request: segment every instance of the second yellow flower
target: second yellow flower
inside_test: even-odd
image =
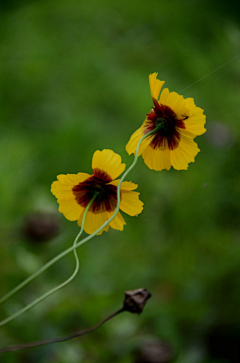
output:
[[[59,210],[68,220],[73,221],[77,220],[80,227],[82,224],[82,220],[85,209],[95,194],[98,195],[92,204],[87,214],[84,227],[84,231],[89,234],[94,233],[105,222],[112,216],[116,209],[117,201],[117,187],[120,180],[115,180],[125,169],[126,165],[121,162],[121,156],[110,150],[106,149],[101,151],[97,150],[93,155],[92,164],[93,174],[81,173],[76,174],[58,175],[57,181],[52,182],[51,191],[56,198],[59,204]],[[139,199],[139,193],[134,191],[139,186],[131,182],[122,182],[120,189],[120,209],[131,216],[135,216],[143,211],[143,204]],[[123,226],[127,224],[119,211],[115,218],[99,234],[109,229],[109,225],[114,229],[119,230],[123,230]]]

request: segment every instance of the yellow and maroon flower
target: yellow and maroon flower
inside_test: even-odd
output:
[[[56,197],[59,204],[59,210],[68,220],[73,221],[77,220],[80,227],[81,225],[84,212],[87,206],[96,192],[97,196],[92,204],[86,216],[84,227],[84,231],[89,234],[93,233],[106,221],[112,216],[115,211],[117,203],[117,187],[119,183],[119,179],[115,180],[125,169],[126,165],[121,162],[121,156],[110,150],[106,149],[102,151],[97,150],[93,155],[92,164],[93,174],[82,173],[74,174],[60,175],[56,178],[59,180],[53,182],[51,188],[52,194]],[[133,191],[139,186],[131,182],[122,182],[120,190],[120,209],[131,216],[141,213],[143,209],[143,204],[139,199],[139,193]],[[123,230],[123,226],[127,224],[119,211],[115,218],[103,230],[108,232],[109,226],[117,230]]]
[[[176,170],[187,169],[189,163],[195,161],[195,157],[200,150],[197,145],[193,140],[196,136],[201,135],[207,130],[204,127],[206,117],[203,110],[195,105],[193,98],[185,98],[175,92],[171,92],[166,88],[162,91],[160,97],[159,96],[162,87],[165,82],[157,79],[157,73],[149,74],[149,81],[151,94],[154,106],[150,112],[141,127],[133,133],[126,147],[126,151],[130,154],[135,153],[138,142],[144,135],[153,130],[159,125],[162,127],[155,133],[144,139],[140,146],[139,153],[143,158],[146,165],[151,169],[158,171],[165,169],[169,170],[173,166]]]

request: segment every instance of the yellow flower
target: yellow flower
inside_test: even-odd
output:
[[[102,151],[97,150],[93,155],[92,164],[93,174],[82,173],[74,174],[60,175],[56,178],[59,180],[53,182],[51,188],[52,194],[56,197],[59,204],[59,212],[63,214],[68,220],[73,221],[77,220],[80,227],[81,225],[84,212],[86,207],[93,197],[96,191],[98,194],[87,213],[84,227],[84,231],[89,234],[93,233],[106,221],[112,216],[116,208],[117,200],[117,187],[119,183],[119,179],[115,180],[125,169],[126,165],[121,162],[121,156],[110,150],[106,149]],[[122,182],[120,190],[120,209],[131,216],[135,216],[143,211],[143,204],[139,199],[139,193],[132,191],[139,186],[131,182]],[[117,230],[123,230],[123,226],[127,224],[119,211],[115,218],[103,229],[108,232],[109,226]]]
[[[157,79],[157,73],[149,74],[149,81],[151,94],[154,106],[150,112],[141,127],[133,133],[126,147],[126,151],[130,154],[135,153],[138,142],[144,135],[154,129],[161,123],[161,128],[155,133],[144,139],[140,146],[139,153],[143,158],[146,165],[151,169],[158,171],[165,169],[169,170],[173,166],[176,170],[187,169],[190,162],[194,162],[196,156],[200,150],[197,145],[193,140],[196,136],[201,135],[207,130],[204,127],[206,117],[203,113],[203,109],[195,106],[193,98],[185,98],[175,92],[171,92],[166,88],[162,91],[160,97],[159,96],[162,87],[165,82]]]

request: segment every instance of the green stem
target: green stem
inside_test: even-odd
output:
[[[5,301],[22,288],[54,264],[71,252],[91,239],[105,228],[116,216],[119,211],[120,207],[120,190],[122,182],[129,173],[134,167],[137,163],[139,150],[141,144],[144,139],[158,131],[162,126],[160,123],[156,128],[143,136],[139,141],[136,148],[135,156],[133,162],[120,179],[117,190],[117,204],[116,209],[113,215],[100,227],[92,234],[87,236],[81,242],[77,242],[81,232],[83,228],[83,224],[85,221],[86,214],[90,205],[86,208],[82,225],[81,230],[75,240],[73,245],[56,256],[34,273],[12,290],[7,294],[0,299],[0,303]],[[56,291],[61,287],[65,286],[64,283],[37,299],[33,302],[24,308],[12,315],[8,318],[0,322],[0,327],[23,313],[28,310],[47,297],[48,297],[50,292],[52,293]]]
[[[83,216],[82,225],[80,231],[76,237],[74,241],[73,246],[74,250],[73,250],[76,262],[76,266],[74,271],[72,275],[65,281],[49,291],[38,298],[6,319],[0,322],[0,326],[2,326],[27,311],[48,297],[68,284],[74,279],[79,269],[79,261],[78,256],[76,250],[76,245],[83,231],[84,226],[86,217],[86,215],[91,205],[95,199],[97,195],[97,193],[96,193],[91,200],[87,206]],[[39,269],[35,274],[31,275],[28,279],[24,281],[13,290],[8,294],[8,298],[9,297],[15,292],[19,290],[25,286],[29,281],[30,277],[32,281],[32,279],[42,273],[42,272],[46,270]],[[46,265],[42,267],[44,268]]]

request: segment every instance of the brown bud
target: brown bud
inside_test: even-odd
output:
[[[128,291],[125,292],[125,297],[124,302],[123,309],[132,313],[136,313],[140,314],[142,312],[145,305],[147,301],[151,296],[151,293],[147,290],[142,288],[134,290]]]
[[[45,242],[56,236],[59,232],[60,227],[59,222],[59,221],[56,215],[50,213],[44,212],[34,213],[26,218],[23,226],[22,231],[24,235],[29,241],[34,242]]]
[[[134,361],[134,363],[168,363],[172,362],[174,358],[174,354],[173,349],[169,344],[158,339],[153,338],[148,341],[142,342],[136,352],[136,357]]]

